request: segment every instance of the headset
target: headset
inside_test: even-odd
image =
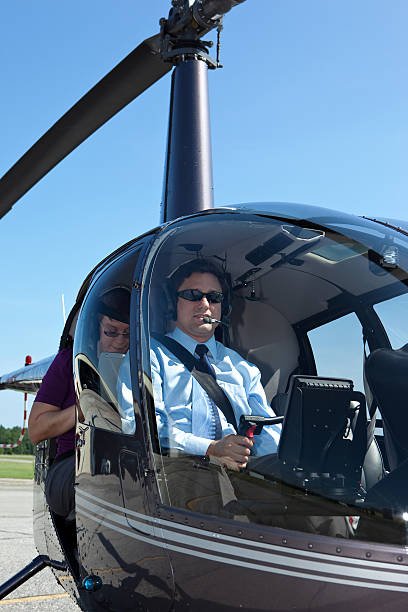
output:
[[[231,286],[226,274],[217,264],[207,259],[201,258],[197,258],[183,263],[174,270],[166,279],[164,285],[164,292],[167,306],[166,317],[169,320],[177,321],[177,290],[185,279],[190,277],[193,273],[208,273],[214,275],[220,282],[223,295],[223,299],[221,303],[221,319],[224,324],[231,312]]]

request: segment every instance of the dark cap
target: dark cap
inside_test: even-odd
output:
[[[128,289],[122,287],[118,287],[108,291],[102,295],[99,299],[97,307],[97,312],[110,318],[129,325],[130,315],[130,293]]]

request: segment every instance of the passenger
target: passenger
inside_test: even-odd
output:
[[[73,377],[73,353],[72,344],[68,347],[60,350],[45,375],[32,407],[29,418],[28,431],[31,441],[35,444],[49,438],[56,438],[57,446],[56,456],[48,472],[45,488],[47,501],[51,510],[58,515],[71,518],[70,515],[74,509],[74,484],[75,466],[74,455],[75,441],[76,401]],[[129,346],[129,326],[130,294],[128,290],[123,288],[115,288],[104,294],[97,305],[98,321],[97,356],[104,352],[125,353]]]
[[[267,402],[258,368],[241,357],[238,353],[215,340],[214,332],[219,323],[205,321],[204,317],[220,320],[223,312],[229,311],[228,297],[229,291],[225,276],[214,263],[203,259],[196,259],[180,266],[169,279],[169,294],[175,327],[167,336],[181,345],[196,359],[196,369],[205,370],[212,375],[227,397],[233,409],[236,423],[239,423],[240,415],[275,416]],[[246,467],[251,452],[257,456],[276,453],[280,435],[280,426],[267,426],[254,440],[236,433],[235,424],[230,423],[180,359],[158,340],[152,340],[151,362],[153,387],[159,436],[162,446],[177,449],[188,454],[215,457],[224,465],[235,470]]]

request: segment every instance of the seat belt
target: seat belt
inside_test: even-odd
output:
[[[195,368],[196,364],[196,360],[190,352],[177,341],[165,335],[153,333],[152,337],[168,348],[185,366],[197,381],[217,407],[222,411],[228,423],[232,425],[238,434],[238,428],[234,412],[230,402],[226,394],[211,375],[204,372],[199,371]]]

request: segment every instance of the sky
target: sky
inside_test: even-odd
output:
[[[361,215],[407,218],[408,175],[407,170],[408,112],[407,36],[408,2],[402,0],[249,0],[225,16],[221,50],[222,68],[209,74],[215,197],[216,205],[255,201],[295,202],[323,206]],[[26,353],[36,360],[56,352],[63,324],[62,295],[68,312],[87,273],[108,253],[159,223],[167,123],[170,77],[166,76],[108,123],[51,172],[0,220],[0,375],[23,366]],[[159,18],[168,14],[169,3],[162,0],[35,0],[2,1],[1,5],[0,46],[2,89],[0,100],[0,176],[80,97],[144,39],[158,32]],[[22,425],[23,402],[21,393],[0,392],[0,425]]]

